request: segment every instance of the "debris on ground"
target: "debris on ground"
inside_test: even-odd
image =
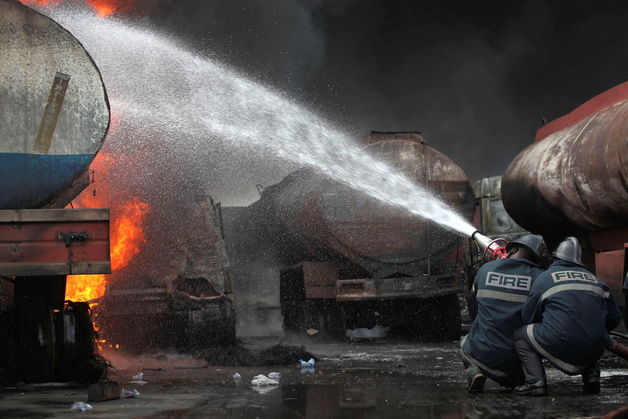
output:
[[[251,350],[239,345],[234,346],[217,350],[214,348],[203,353],[201,357],[206,360],[209,365],[216,365],[225,366],[229,365],[236,366],[292,365],[296,360],[303,359],[313,359],[314,355],[306,351],[304,347],[277,345],[271,347],[263,350]]]
[[[312,328],[306,330],[307,335],[312,336],[319,334],[319,330]]]
[[[253,386],[261,387],[266,386],[274,386],[279,385],[279,382],[266,376],[262,374],[258,374],[260,375],[255,376],[251,382]]]
[[[142,385],[147,383],[147,381],[144,381],[143,378],[144,373],[142,372],[138,372],[132,376],[132,380],[128,382],[132,384],[138,384]]]
[[[238,380],[241,379],[241,375],[240,374],[236,372],[237,373],[234,373],[232,377],[234,380]]]
[[[301,359],[299,359],[298,364],[299,367],[304,368],[311,368],[315,367],[316,362],[315,359],[311,358],[307,361],[305,361]]]
[[[120,398],[120,388],[118,383],[114,381],[110,380],[103,380],[93,384],[89,386],[88,391],[88,402],[98,402],[111,400],[115,400]]]
[[[268,375],[268,377],[275,380],[279,380],[281,378],[281,374],[277,372],[270,372]]]
[[[78,401],[74,402],[70,409],[74,411],[85,411],[92,410],[93,406],[87,403]]]
[[[138,398],[142,395],[135,389],[129,390],[123,388],[120,393],[120,397],[123,398]]]
[[[346,336],[353,340],[360,340],[383,339],[389,334],[390,328],[379,325],[377,325],[370,329],[366,328],[346,329]]]

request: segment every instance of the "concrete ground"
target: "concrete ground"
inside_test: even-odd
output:
[[[93,403],[93,410],[86,412],[72,412],[69,407],[76,401],[87,401],[87,389],[79,387],[17,387],[0,391],[0,418],[69,417],[126,418],[133,417],[174,418],[200,417],[239,418],[368,418],[417,417],[421,418],[574,417],[601,417],[628,404],[628,364],[608,355],[602,360],[602,394],[594,396],[581,396],[579,378],[566,376],[548,367],[550,396],[540,398],[521,398],[502,390],[492,382],[488,384],[483,394],[473,395],[466,394],[462,367],[456,353],[457,342],[435,344],[391,342],[349,343],[324,343],[313,340],[306,348],[320,357],[315,369],[305,370],[295,367],[208,367],[204,361],[182,356],[149,356],[126,358],[118,354],[111,355],[111,361],[117,368],[111,371],[110,378],[119,382],[124,389],[137,389],[141,394],[140,398]],[[264,389],[251,388],[251,379],[258,374],[267,374],[273,371],[281,373],[280,385]],[[131,376],[140,371],[144,374],[140,383]],[[242,377],[238,382],[231,377],[236,371]]]

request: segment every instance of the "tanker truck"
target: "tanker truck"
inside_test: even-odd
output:
[[[64,302],[66,275],[110,273],[109,238],[109,211],[105,209],[63,209],[90,181],[89,165],[101,146],[108,130],[110,115],[107,95],[98,68],[78,40],[54,21],[19,3],[0,0],[0,341],[0,380],[41,381],[62,380],[96,381],[104,370],[104,363],[99,363],[93,347],[93,332],[87,303]]]
[[[259,200],[241,212],[239,224],[246,225],[246,234],[252,245],[241,253],[249,258],[266,260],[256,266],[278,265],[281,312],[285,330],[319,330],[334,336],[345,336],[345,329],[372,328],[376,325],[414,331],[420,335],[435,338],[458,338],[460,331],[460,312],[458,294],[462,289],[467,261],[467,240],[425,219],[410,215],[404,210],[390,206],[310,169],[301,169],[288,175],[279,183],[263,190]],[[415,182],[432,191],[466,218],[471,220],[475,205],[473,190],[463,170],[444,154],[426,145],[419,132],[373,132],[363,137],[364,151],[398,169]]]
[[[514,221],[527,230],[544,236],[549,247],[553,247],[566,236],[578,236],[582,245],[587,267],[609,285],[617,301],[625,308],[628,262],[628,81],[589,100],[571,112],[541,127],[537,132],[533,143],[521,152],[508,167],[503,177],[501,191],[504,206]]]

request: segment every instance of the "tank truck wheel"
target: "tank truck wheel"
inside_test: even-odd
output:
[[[332,338],[339,339],[346,337],[346,314],[343,308],[335,302],[331,302],[324,312],[325,328],[325,333]]]
[[[315,302],[311,300],[305,300],[300,303],[298,307],[297,330],[301,332],[305,332],[309,329],[315,329],[321,331],[323,328],[324,322],[323,313]]]
[[[461,318],[459,297],[455,294],[436,298],[430,301],[430,311],[426,313],[430,325],[428,334],[430,338],[438,340],[456,340],[460,338],[461,330]]]

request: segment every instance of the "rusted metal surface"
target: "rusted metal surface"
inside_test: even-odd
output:
[[[595,272],[596,276],[604,281],[609,287],[613,293],[616,300],[621,303],[623,299],[622,292],[624,279],[628,268],[626,265],[628,250],[628,241],[622,249],[611,251],[603,252],[595,254]]]
[[[503,178],[502,193],[504,204],[510,215],[523,227],[535,233],[572,234],[577,231],[595,231],[622,228],[628,224],[628,85],[625,83],[598,96],[567,115],[539,131],[538,141],[521,152],[509,166]]]
[[[309,299],[315,298],[330,299],[335,298],[336,288],[336,282],[339,276],[336,264],[324,262],[304,262],[299,265],[302,270],[304,289],[305,287],[305,297]]]
[[[463,275],[460,273],[453,273],[436,276],[409,277],[395,278],[360,279],[342,280],[337,281],[336,288],[336,301],[360,301],[372,299],[394,299],[417,298],[431,298],[454,294],[461,292],[462,288]]]
[[[378,293],[377,288],[373,279],[363,278],[358,279],[337,280],[336,289],[336,300],[339,301],[363,301],[361,300],[376,298]]]
[[[109,232],[109,211],[104,209],[73,209],[67,210],[49,209],[39,210],[0,210],[0,275],[9,276],[26,276],[110,273]]]
[[[395,275],[416,276],[433,269],[435,274],[454,269],[445,257],[460,245],[459,236],[425,220],[412,215],[401,209],[391,207],[344,185],[307,170],[291,173],[278,184],[266,189],[259,201],[248,207],[254,217],[267,228],[267,236],[277,247],[277,254],[287,265],[307,260],[342,262],[338,266],[341,277],[358,276],[386,277]],[[472,216],[475,204],[472,188],[464,172],[446,156],[423,143],[419,133],[372,133],[364,138],[365,150],[399,169],[419,184],[431,189],[469,220]]]

